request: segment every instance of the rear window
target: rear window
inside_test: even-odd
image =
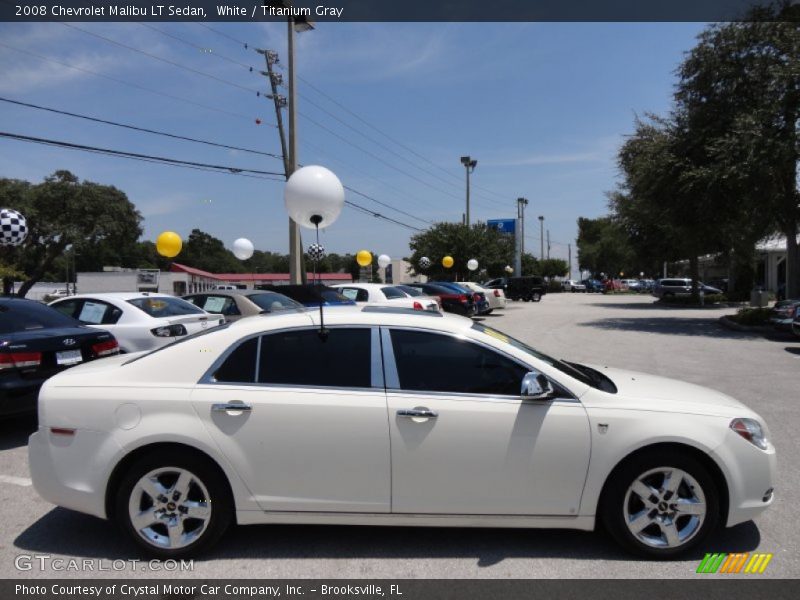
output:
[[[65,315],[51,307],[32,301],[27,302],[20,302],[0,303],[0,333],[11,333],[50,328],[63,327],[73,327],[81,325],[71,317]]]
[[[410,296],[415,297],[423,296],[425,294],[420,290],[410,286],[399,286],[397,287],[406,293]]]
[[[387,299],[391,299],[404,298],[408,296],[401,290],[395,287],[388,286],[381,288],[381,290]]]
[[[290,309],[303,309],[302,305],[288,297],[278,293],[265,293],[261,294],[256,294],[245,296],[251,301],[264,310],[271,311],[269,312]]]
[[[665,279],[660,282],[660,286],[689,286],[690,284],[688,281],[679,279]]]
[[[144,297],[128,300],[129,303],[152,317],[158,318],[196,314],[202,314],[205,312],[192,304],[182,299],[172,297],[161,296],[157,297]]]

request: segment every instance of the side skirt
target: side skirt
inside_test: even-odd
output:
[[[236,511],[237,523],[241,525],[258,524],[302,524],[400,526],[455,527],[514,528],[543,528],[593,530],[595,526],[595,516],[577,516],[573,517],[549,516],[489,515],[396,514],[348,513],[273,511],[269,512],[255,511]]]

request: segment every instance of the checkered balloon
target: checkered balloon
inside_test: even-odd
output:
[[[23,243],[28,234],[28,228],[26,220],[24,216],[13,209],[4,208],[0,210],[0,245],[7,246],[17,246]]]
[[[309,245],[307,250],[307,254],[312,261],[317,262],[321,261],[325,257],[326,253],[324,248],[321,244],[313,243]]]
[[[421,257],[419,261],[419,267],[424,270],[429,268],[431,266],[431,262],[429,258],[427,257]]]

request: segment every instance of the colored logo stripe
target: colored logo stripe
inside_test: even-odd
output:
[[[709,574],[717,573],[736,574],[743,572],[749,574],[763,573],[774,555],[771,553],[757,553],[751,554],[746,552],[744,553],[707,553],[695,572]]]

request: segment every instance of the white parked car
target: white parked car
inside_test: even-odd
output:
[[[427,296],[419,297],[412,297],[408,292],[389,284],[365,283],[349,283],[330,286],[349,299],[359,304],[369,304],[390,306],[420,310],[439,311],[439,305],[436,299]]]
[[[475,292],[483,292],[489,305],[490,311],[496,309],[502,309],[506,307],[506,299],[504,291],[501,289],[493,289],[487,288],[475,282],[456,282],[461,286],[465,287]]]
[[[586,292],[587,290],[586,285],[576,280],[567,279],[562,282],[562,290],[570,292]]]
[[[49,305],[60,312],[76,319],[83,324],[112,332],[117,340],[122,352],[130,353],[154,349],[172,343],[180,338],[225,323],[222,315],[209,313],[182,299],[165,294],[142,292],[114,292],[112,293],[80,294],[53,301]]]
[[[672,557],[702,543],[715,528],[750,521],[772,504],[777,459],[763,418],[736,400],[713,390],[665,378],[556,360],[500,332],[457,315],[369,306],[326,311],[326,333],[320,333],[318,312],[283,312],[246,318],[137,357],[111,357],[58,373],[44,384],[39,397],[39,429],[29,439],[29,464],[34,487],[43,498],[60,506],[119,522],[127,535],[154,556],[171,559],[207,550],[232,524],[289,523],[461,526],[594,529],[599,520],[626,549],[654,558]]]

